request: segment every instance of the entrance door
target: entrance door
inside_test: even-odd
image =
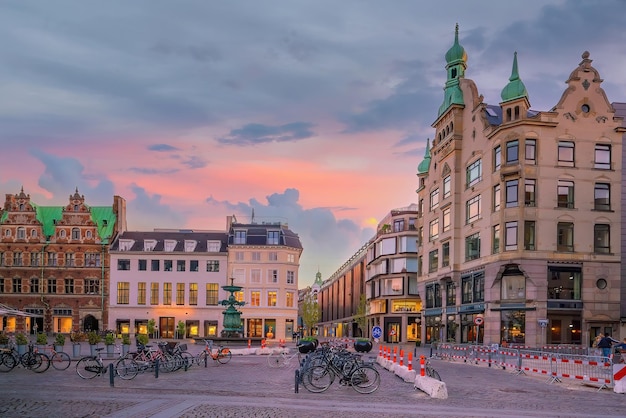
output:
[[[401,326],[400,322],[388,322],[386,325],[386,342],[391,343],[397,343],[400,341],[401,337],[400,333],[401,327]]]
[[[175,322],[174,317],[160,317],[159,322],[160,338],[174,338],[175,326]]]
[[[83,329],[85,332],[94,331],[99,331],[99,324],[97,319],[92,315],[86,315],[83,321]]]

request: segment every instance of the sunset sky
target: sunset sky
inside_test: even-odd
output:
[[[549,110],[559,101],[567,79],[586,49],[603,79],[609,101],[626,101],[626,2],[622,0],[590,1],[427,1],[315,0],[253,1],[165,0],[56,1],[6,0],[0,1],[0,194],[18,194],[21,188],[39,205],[63,205],[77,187],[89,205],[111,205],[115,194],[127,200],[129,230],[151,230],[155,228],[226,229],[226,216],[235,214],[240,222],[249,222],[253,208],[256,221],[281,220],[300,236],[304,247],[299,276],[299,287],[311,285],[319,268],[325,280],[374,235],[376,224],[392,209],[416,203],[416,168],[423,157],[427,138],[434,137],[433,123],[442,100],[446,75],[444,54],[453,45],[455,23],[459,24],[459,40],[469,56],[466,77],[474,80],[487,103],[499,104],[501,89],[508,83],[514,51],[534,110]]]

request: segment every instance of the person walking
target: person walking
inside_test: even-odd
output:
[[[606,360],[610,357],[612,344],[614,343],[619,343],[619,341],[615,340],[611,337],[610,333],[606,333],[602,339],[598,342],[598,346],[602,351],[602,357],[604,358],[603,361],[608,361]]]

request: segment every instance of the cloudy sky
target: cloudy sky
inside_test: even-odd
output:
[[[450,0],[444,2],[348,0],[285,1],[129,0],[90,1],[84,0],[1,0],[0,5],[0,194],[18,193],[22,187],[40,205],[64,205],[77,186],[90,205],[110,205],[115,194],[127,199],[129,230],[151,230],[155,228],[225,229],[227,215],[236,214],[238,221],[249,221],[254,208],[256,221],[281,219],[300,235],[304,248],[300,272],[300,288],[311,284],[318,269],[326,280],[373,235],[378,221],[392,209],[416,202],[416,171],[443,97],[445,54],[453,43],[455,23],[460,25],[460,41],[468,55],[467,77],[475,80],[487,103],[497,104],[510,75],[513,53],[518,51],[519,69],[534,110],[548,110],[558,102],[570,72],[578,65],[586,49],[604,80],[603,86],[610,101],[626,101],[626,31],[624,27],[626,4],[623,0],[588,1],[566,0],[518,2]]]

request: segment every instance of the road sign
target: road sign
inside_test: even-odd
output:
[[[380,338],[382,335],[382,328],[379,326],[374,326],[372,329],[372,337],[376,339]]]
[[[474,324],[479,326],[483,324],[483,318],[478,316],[474,319]]]
[[[395,336],[396,334],[396,333],[395,329],[391,329],[389,333],[390,336]]]

